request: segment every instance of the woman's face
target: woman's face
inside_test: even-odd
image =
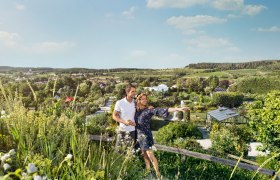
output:
[[[147,96],[143,95],[140,99],[140,103],[145,106],[147,105]]]

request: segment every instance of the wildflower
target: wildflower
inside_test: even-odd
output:
[[[125,139],[128,140],[130,139],[130,136],[129,135],[125,135]]]
[[[21,174],[22,177],[27,177],[28,176],[27,173],[23,172]]]
[[[133,154],[136,152],[133,148],[131,151],[132,155]]]
[[[32,177],[34,178],[32,179],[37,180],[42,180],[42,177],[38,175],[36,175]]]
[[[42,177],[42,180],[48,180],[48,177],[46,175]]]
[[[16,154],[15,150],[13,149],[12,148],[9,152],[9,156],[10,154],[11,156]]]
[[[5,115],[5,111],[3,109],[1,112],[1,115]]]
[[[10,158],[10,154],[6,153],[8,154],[4,154],[1,158],[1,161],[4,162],[8,159]]]
[[[72,154],[68,154],[65,158],[67,160],[71,160],[73,156]]]
[[[35,164],[31,163],[28,164],[28,169],[27,170],[28,174],[29,174],[33,173],[37,171],[37,166],[36,168]]]
[[[8,164],[6,162],[3,166],[3,167],[5,171],[11,168],[12,167]]]

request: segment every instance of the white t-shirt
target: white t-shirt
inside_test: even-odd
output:
[[[135,114],[135,103],[134,99],[132,102],[127,101],[126,97],[122,99],[117,101],[114,110],[119,112],[120,118],[124,120],[131,120],[135,122],[134,118]],[[126,126],[125,124],[121,123],[120,122],[119,129],[121,131],[133,131],[135,130],[135,126]]]

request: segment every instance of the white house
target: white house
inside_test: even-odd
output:
[[[168,86],[164,84],[159,84],[161,85],[150,87],[144,87],[144,89],[148,89],[150,91],[154,90],[155,91],[160,92],[164,91],[162,92],[165,92],[169,90],[169,87]]]

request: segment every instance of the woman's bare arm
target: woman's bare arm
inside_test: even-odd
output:
[[[179,112],[177,111],[185,112],[189,110],[189,108],[187,107],[182,107],[180,108],[168,108],[168,112]]]

